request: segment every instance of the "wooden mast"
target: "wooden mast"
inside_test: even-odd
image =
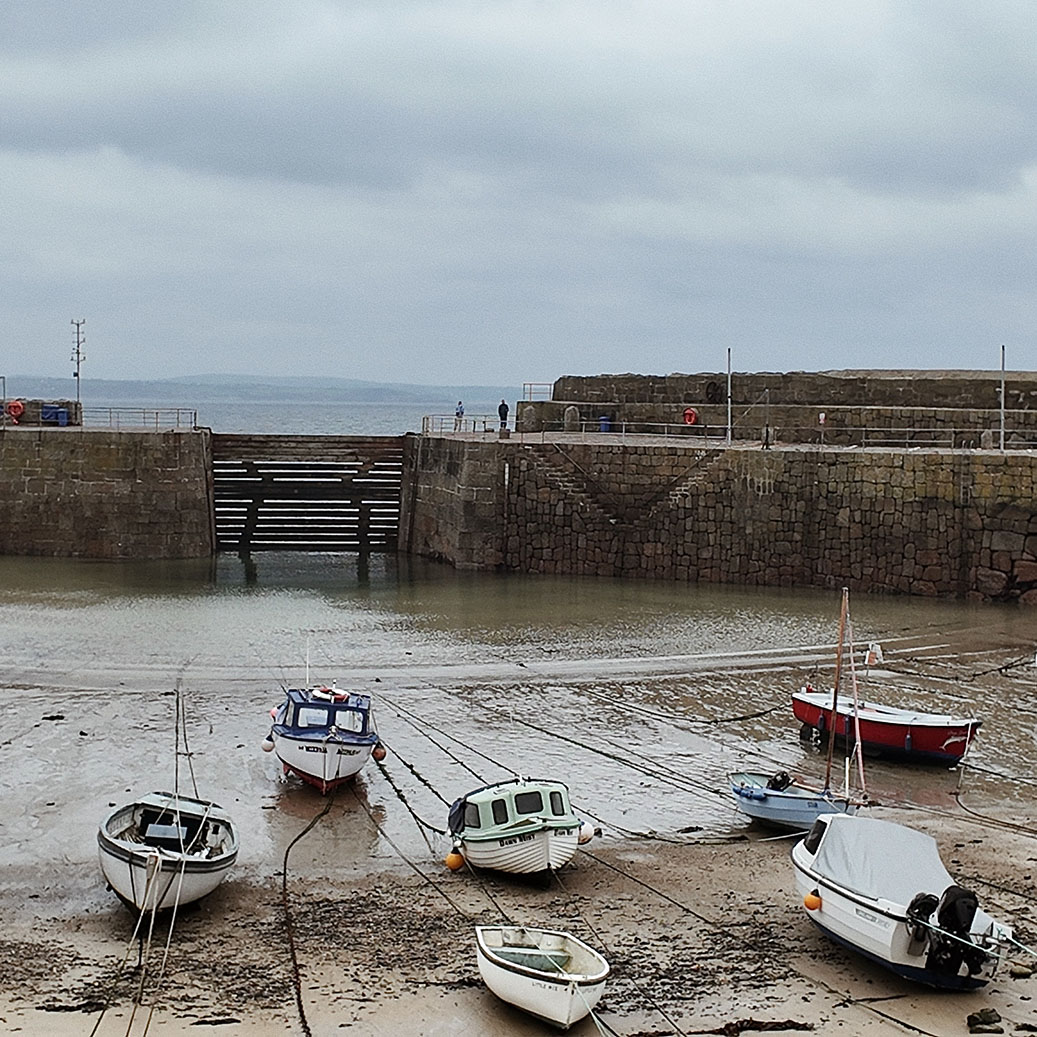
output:
[[[828,725],[828,745],[825,782],[824,787],[826,791],[830,789],[836,728],[838,692],[840,682],[845,632],[848,613],[848,588],[844,587],[842,591],[842,599],[840,615],[838,639],[832,695],[832,700]]]

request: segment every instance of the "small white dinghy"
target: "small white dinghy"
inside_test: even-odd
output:
[[[605,957],[568,932],[518,926],[475,926],[479,972],[488,988],[499,998],[546,1022],[565,1030],[589,1014],[601,997],[610,968]]]
[[[234,865],[238,851],[238,837],[230,817],[218,804],[166,792],[155,792],[112,810],[101,823],[98,834],[100,868],[109,886],[124,903],[139,910],[160,911],[197,901],[215,889]]]

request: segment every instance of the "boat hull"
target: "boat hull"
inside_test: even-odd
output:
[[[894,894],[879,881],[876,889],[866,893],[844,885],[821,873],[814,864],[814,854],[807,846],[815,840],[816,830],[792,848],[791,855],[796,887],[809,920],[834,942],[862,955],[904,978],[936,988],[951,990],[971,990],[986,986],[1008,951],[1005,937],[1011,937],[1011,931],[977,909],[970,933],[971,943],[958,940],[971,948],[982,960],[963,972],[964,964],[960,959],[950,968],[935,967],[930,956],[932,936],[928,927],[911,924],[907,904],[886,898]],[[950,883],[950,876],[944,872],[939,881]],[[923,891],[928,884],[919,879]],[[889,852],[886,848],[877,852],[884,855]],[[860,819],[846,819],[855,824]],[[891,863],[883,859],[884,868]]]
[[[961,761],[982,722],[977,719],[909,711],[866,702],[859,705],[858,718],[861,748],[870,753],[912,761],[942,764],[952,766]],[[796,718],[803,724],[826,737],[831,733],[831,695],[815,692],[801,692],[793,695],[793,711]],[[856,737],[852,703],[837,703],[834,732],[838,741],[853,742]]]
[[[535,830],[517,832],[487,839],[460,838],[458,848],[468,863],[475,867],[491,869],[517,874],[529,874],[561,868],[572,859],[578,846],[580,825],[570,828],[541,827]]]
[[[601,999],[609,969],[608,964],[600,954],[568,933],[546,930],[530,930],[517,927],[476,927],[479,972],[486,986],[500,999],[552,1025],[565,1030],[589,1014]],[[515,940],[527,943],[528,947],[500,947],[501,934],[513,934]],[[507,960],[502,955],[513,952],[513,960]],[[530,967],[537,960],[545,967]],[[528,949],[529,957],[522,955]]]
[[[162,794],[153,794],[139,801],[116,808],[103,821],[98,832],[99,865],[106,882],[124,903],[137,909],[164,911],[197,901],[209,894],[223,881],[235,864],[238,850],[237,836],[229,819],[216,805]],[[179,802],[180,815],[216,833],[208,843],[203,839],[196,849],[186,852],[144,842],[139,826],[141,816],[148,811],[159,811]]]
[[[743,772],[729,776],[737,807],[743,813],[759,823],[789,831],[808,831],[819,816],[830,813],[856,813],[858,805],[846,797],[835,796],[793,784],[783,789],[767,789],[768,775]]]
[[[365,742],[343,741],[327,737],[313,738],[299,738],[274,731],[270,732],[275,752],[286,770],[325,793],[353,779],[363,768],[370,758],[376,742],[374,737]]]

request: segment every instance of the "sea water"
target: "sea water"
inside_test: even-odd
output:
[[[280,818],[305,820],[317,809],[313,792],[288,779],[260,746],[283,687],[313,680],[371,693],[389,755],[384,772],[370,764],[354,786],[382,830],[359,816],[365,853],[382,860],[393,855],[379,830],[410,854],[427,856],[430,827],[443,829],[448,802],[478,785],[520,773],[566,780],[577,809],[612,838],[643,834],[676,839],[737,832],[746,826],[725,783],[729,770],[786,770],[806,780],[822,778],[826,760],[793,719],[789,695],[807,680],[827,688],[834,660],[840,591],[756,589],[668,582],[459,572],[434,562],[391,556],[260,553],[247,565],[234,555],[184,562],[113,562],[0,557],[0,693],[6,732],[0,743],[0,782],[9,813],[34,820],[24,830],[53,842],[52,853],[92,854],[90,826],[115,792],[172,786],[174,688],[186,696],[194,740],[190,762],[208,792],[247,820],[242,859],[261,871],[292,832],[270,824],[264,809],[275,804]],[[961,793],[977,808],[1008,817],[1032,796],[1037,675],[1033,615],[1014,607],[861,594],[851,601],[857,665],[854,669],[862,697],[925,709],[977,715],[984,722],[968,767],[950,770],[867,761],[866,775],[876,799],[947,811]],[[394,434],[418,429],[426,405],[342,404],[330,408],[316,398],[289,406],[209,400],[198,421],[222,432]],[[62,824],[47,824],[37,789],[63,787]],[[881,641],[889,673],[863,670],[863,645]],[[30,866],[41,846],[15,839],[0,856]]]

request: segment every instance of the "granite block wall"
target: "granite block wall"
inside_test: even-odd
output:
[[[207,431],[135,432],[75,429],[20,428],[0,430],[0,554],[84,557],[99,559],[167,559],[205,557],[212,553],[211,450]]]
[[[862,450],[591,444],[482,443],[432,440],[421,458],[414,485],[415,519],[408,549],[470,568],[785,586],[849,586],[858,590],[1037,604],[1037,462],[1032,452]]]

